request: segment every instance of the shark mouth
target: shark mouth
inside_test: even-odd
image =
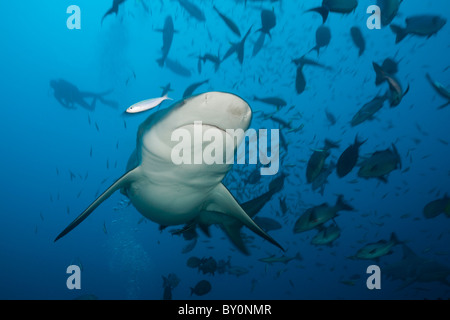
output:
[[[232,138],[232,134],[230,134],[229,130],[234,131],[234,129],[225,129],[218,126],[214,124],[204,123],[201,121],[196,121],[193,123],[191,123],[180,126],[173,131],[181,130],[186,129],[184,130],[189,130],[189,129],[193,130],[195,137],[196,129],[197,128],[201,128],[201,134],[203,137],[203,134],[207,131],[211,129],[214,130],[218,130],[224,133],[228,136]]]

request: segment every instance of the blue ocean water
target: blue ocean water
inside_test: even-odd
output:
[[[389,26],[371,30],[367,28],[367,6],[377,4],[377,0],[360,0],[355,10],[348,14],[331,12],[324,24],[331,31],[331,41],[318,55],[314,50],[316,30],[324,23],[320,14],[306,10],[321,5],[321,1],[272,1],[190,0],[204,13],[205,21],[199,21],[176,1],[128,0],[118,6],[119,11],[103,18],[113,1],[1,1],[0,6],[2,127],[2,213],[0,217],[0,299],[73,299],[90,293],[101,299],[163,299],[163,278],[174,273],[181,281],[172,291],[172,299],[443,299],[450,297],[450,288],[449,213],[443,212],[431,219],[423,215],[424,205],[449,193],[449,107],[437,109],[447,101],[436,93],[426,74],[449,88],[450,29],[447,23],[432,37],[410,35],[396,45],[394,34]],[[211,226],[211,238],[199,231],[197,243],[191,252],[181,253],[189,241],[170,233],[175,227],[158,230],[158,224],[145,220],[120,192],[116,192],[72,232],[55,243],[54,238],[124,172],[129,156],[136,146],[137,128],[154,110],[130,116],[122,112],[137,101],[161,96],[162,86],[171,83],[170,97],[178,102],[190,84],[208,79],[195,93],[222,91],[234,93],[247,101],[253,110],[252,129],[280,129],[273,116],[289,122],[293,130],[280,128],[289,148],[281,150],[280,172],[286,175],[283,189],[272,197],[256,216],[275,218],[283,227],[268,233],[287,250],[282,251],[244,227],[242,231],[251,254],[247,256],[238,251],[219,227]],[[340,147],[331,149],[325,165],[337,161],[342,152],[354,141],[356,135],[366,142],[361,146],[359,162],[395,144],[403,165],[387,175],[387,182],[359,177],[357,167],[342,179],[332,172],[322,194],[305,181],[307,162],[314,151],[323,148],[325,138],[336,141]],[[326,203],[333,206],[340,194],[355,210],[340,212],[334,219],[342,234],[331,246],[315,246],[310,243],[318,230],[293,233],[294,224],[309,208]],[[372,62],[382,63],[388,57],[398,62],[397,78],[403,88],[411,87],[398,106],[390,109],[388,100],[371,121],[352,127],[349,121],[362,106],[390,89],[387,83],[376,86]],[[257,166],[236,164],[223,182],[241,204],[266,192],[274,176],[263,176],[254,184],[247,180]],[[75,109],[66,108],[58,102],[50,81],[63,79],[85,92],[106,93],[103,100],[97,99],[93,111],[77,104]],[[449,3],[443,0],[403,1],[393,23],[404,27],[407,17],[426,14],[449,18]],[[218,70],[208,60],[198,68],[198,56],[209,53],[223,57],[232,44],[240,41],[214,10],[214,6],[235,22],[243,35],[253,27],[244,45],[243,64],[234,54],[222,61]],[[168,56],[189,70],[192,76],[182,76],[157,64],[163,44],[162,29],[167,16],[171,16],[176,30]],[[191,256],[225,260],[248,271],[240,277],[229,273],[204,274],[186,264]],[[348,259],[365,245],[389,239],[393,232],[404,243],[393,246],[390,253],[375,260]],[[276,22],[260,51],[253,56],[253,49],[258,39],[262,9],[274,11]],[[329,67],[304,66],[306,88],[300,95],[296,90],[296,66],[291,60],[304,56]],[[66,285],[68,265],[81,266],[81,289],[69,290]],[[381,289],[368,290],[367,266],[380,265]],[[360,28],[366,43],[365,51],[360,57],[350,35],[353,25]],[[81,29],[68,29],[69,5],[80,7]],[[254,100],[254,96],[283,98],[288,104],[280,109]],[[191,289],[201,280],[210,281],[212,290],[203,296],[191,295]],[[272,255],[294,257],[298,252],[303,259],[269,264],[258,260]],[[400,279],[386,277],[385,270],[400,264],[404,270]],[[415,253],[413,263],[401,265],[405,245]],[[333,126],[326,116],[326,109],[337,118]],[[288,211],[283,213],[279,204],[284,198]],[[171,106],[167,100],[160,108]],[[89,108],[93,99],[86,98]],[[439,272],[441,281],[434,281]]]

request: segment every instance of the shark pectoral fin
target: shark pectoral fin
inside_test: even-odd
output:
[[[116,191],[124,187],[134,180],[139,176],[139,167],[133,170],[128,172],[116,181],[104,192],[84,211],[71,223],[55,238],[54,242],[63,237],[77,226],[84,220],[104,201],[108,198]]]
[[[250,255],[250,253],[245,245],[241,235],[241,229],[240,224],[236,223],[225,223],[221,225],[221,226],[224,231],[230,240],[242,253],[246,255]]]
[[[236,200],[228,190],[223,184],[219,184],[211,193],[210,201],[205,211],[212,211],[224,213],[226,215],[234,218],[246,226],[251,230],[257,234],[270,242],[281,249],[281,250],[285,251],[280,244],[279,244],[269,235],[258,226],[247,214],[241,207]],[[222,223],[225,227],[227,223]]]
[[[229,215],[222,212],[212,211],[202,211],[199,218],[198,224],[200,228],[203,232],[209,232],[205,235],[210,236],[208,227],[212,224],[218,224],[228,237],[233,244],[245,255],[249,255],[249,251],[246,247],[241,235],[241,229],[243,224],[239,221]]]

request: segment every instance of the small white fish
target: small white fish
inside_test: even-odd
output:
[[[126,111],[128,113],[137,113],[152,109],[152,108],[156,107],[166,100],[174,100],[165,95],[162,97],[144,100],[133,105],[129,107]]]

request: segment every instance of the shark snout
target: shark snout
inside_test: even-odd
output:
[[[241,98],[235,95],[230,93],[220,92],[209,92],[204,94],[205,103],[208,108],[214,108],[216,112],[224,112],[229,114],[233,116],[245,116],[252,112],[247,102]]]
[[[228,106],[227,112],[232,116],[244,117],[249,115],[251,112],[249,105],[243,100],[239,98],[239,101],[235,101]]]
[[[230,93],[222,92],[209,92],[204,94],[204,108],[202,113],[204,117],[203,121],[204,123],[213,124],[224,130],[229,129],[236,129],[240,128],[246,130],[251,120],[252,111],[248,103],[238,96]]]

